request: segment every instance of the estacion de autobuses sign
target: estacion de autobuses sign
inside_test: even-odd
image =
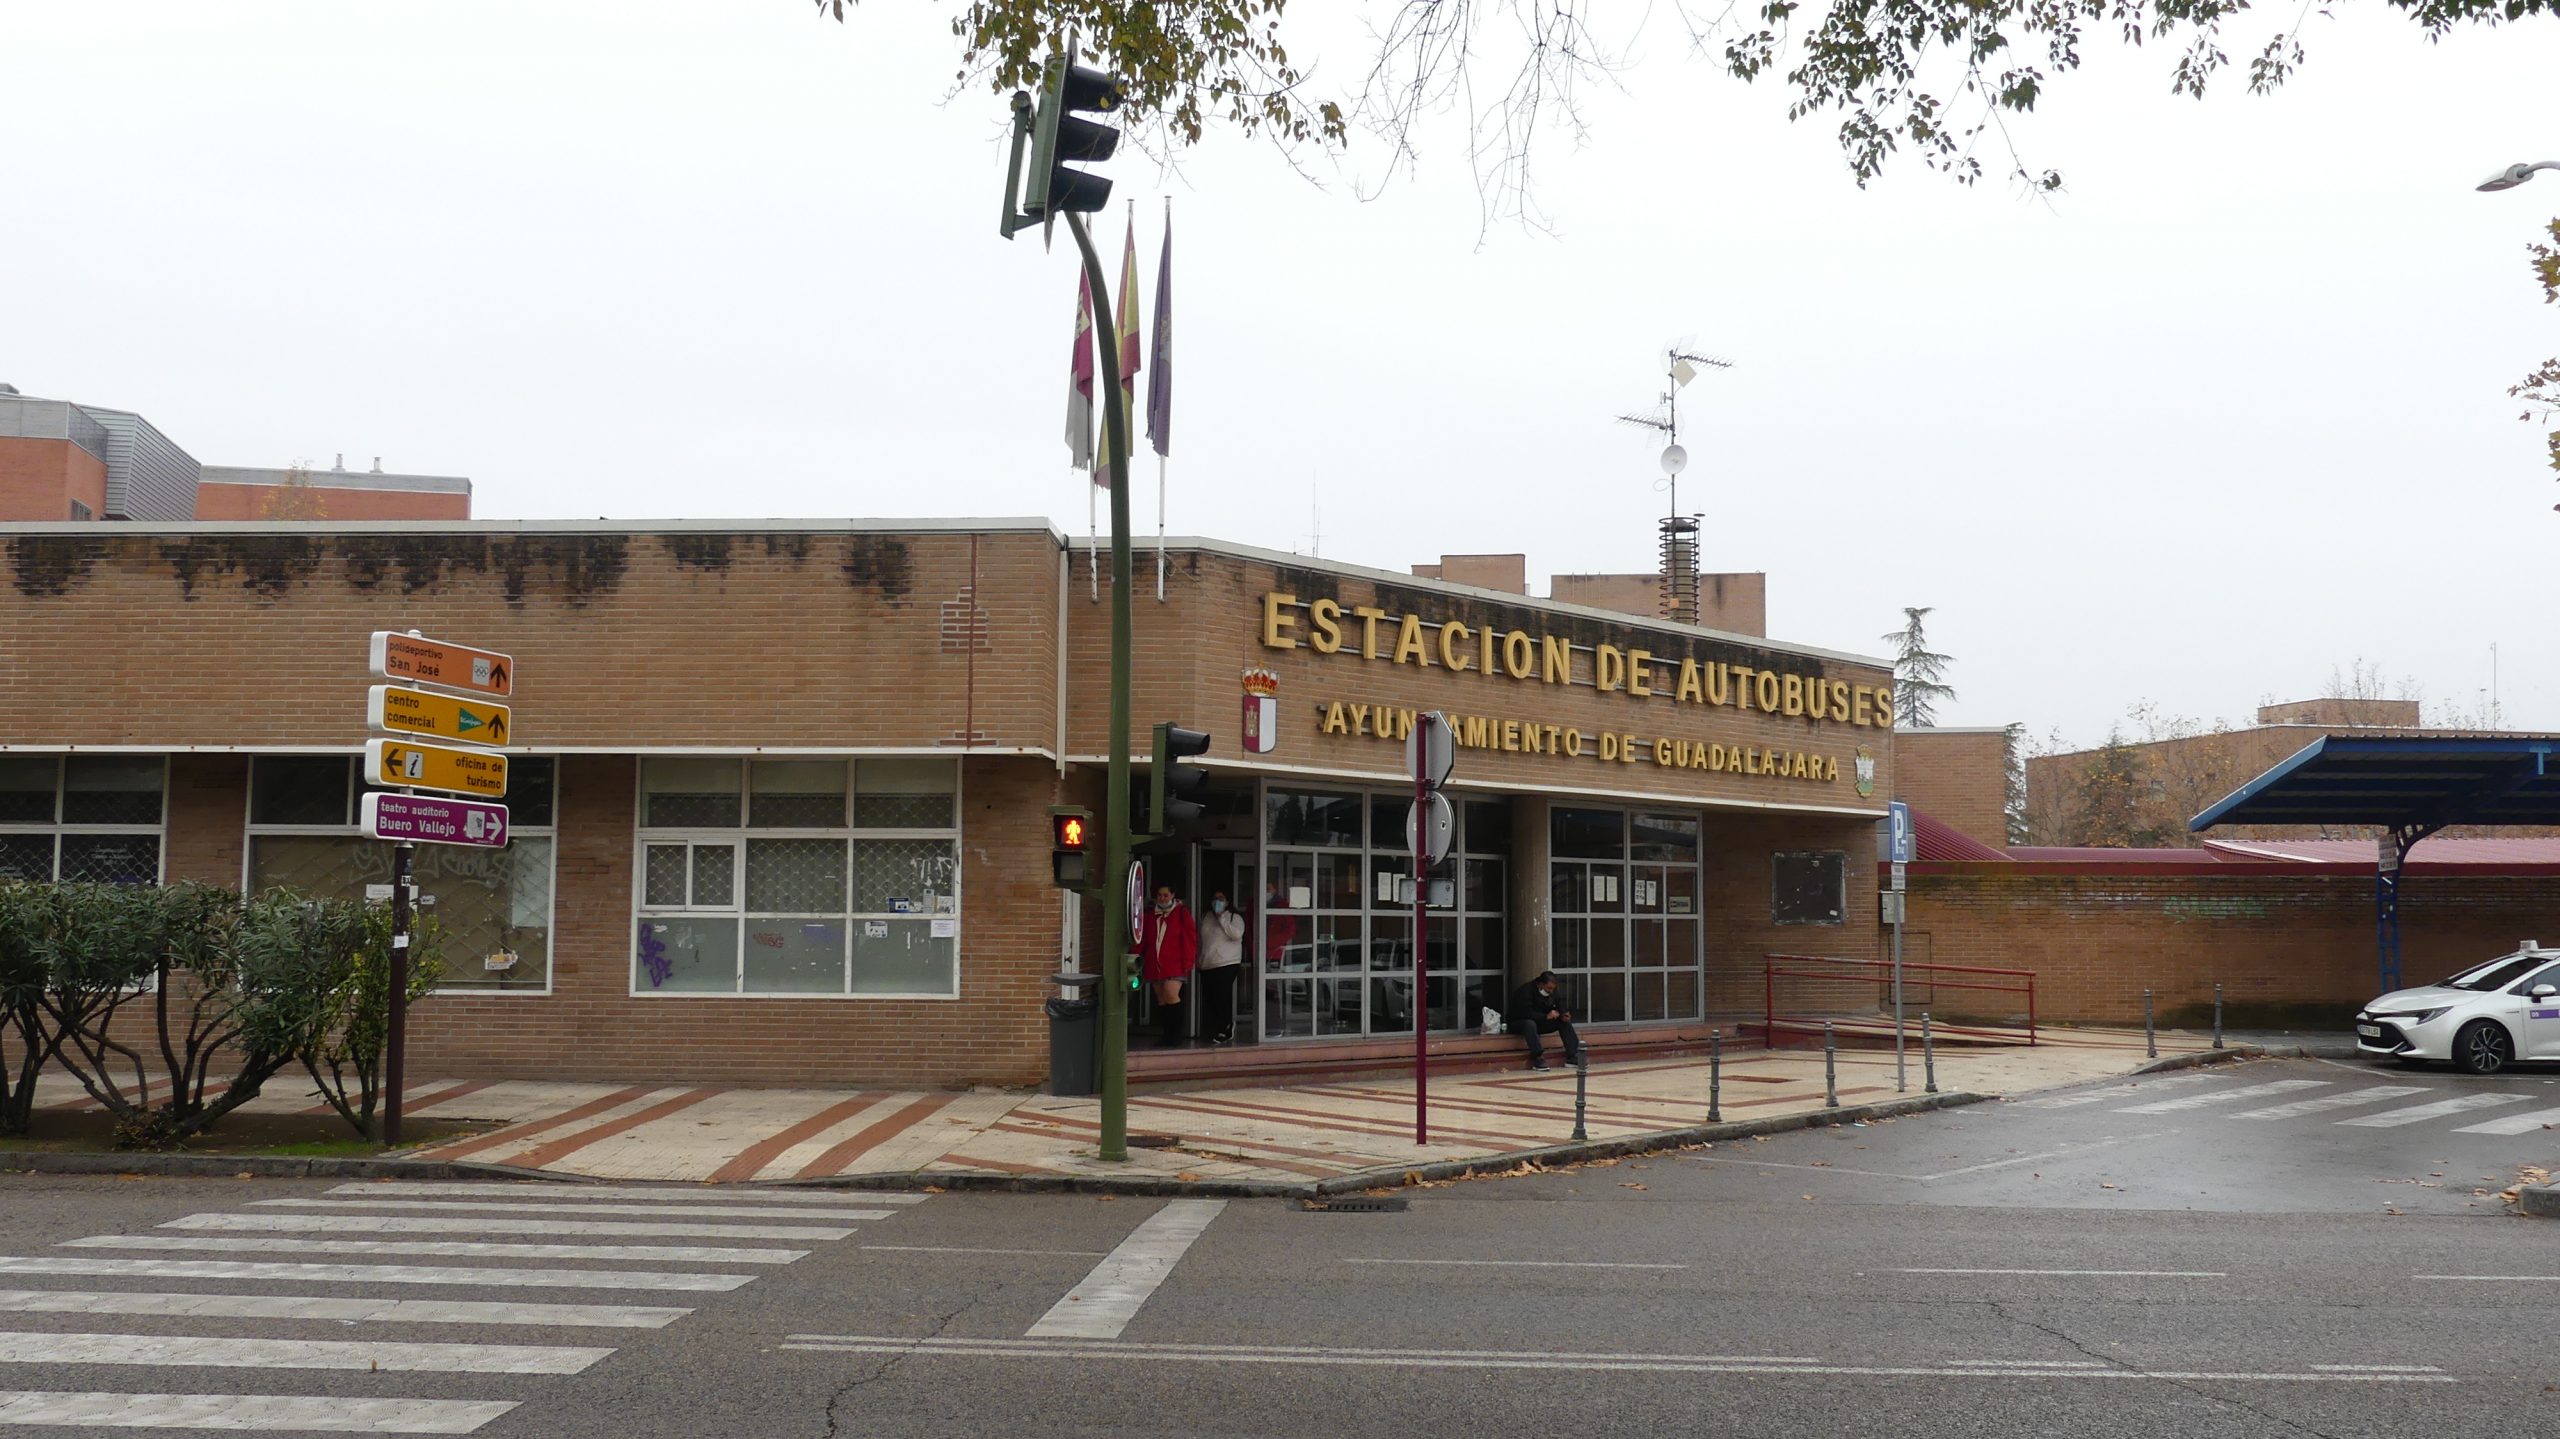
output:
[[[1890,729],[1894,715],[1892,686],[1805,675],[1728,661],[1661,655],[1640,646],[1593,645],[1581,663],[1570,637],[1446,620],[1317,598],[1301,608],[1296,595],[1273,590],[1265,594],[1261,643],[1272,650],[1300,649],[1540,685],[1586,684],[1598,692],[1670,698],[1677,704],[1724,708],[1857,728]],[[1564,726],[1540,721],[1451,713],[1452,726],[1462,747],[1677,768],[1829,783],[1841,779],[1840,757],[1809,751]],[[1319,732],[1399,741],[1409,730],[1415,710],[1334,700],[1318,702]],[[1861,796],[1873,792],[1875,764],[1871,753],[1859,746],[1849,774]]]

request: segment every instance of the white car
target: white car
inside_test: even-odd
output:
[[[2519,949],[2432,985],[2395,991],[2373,1000],[2355,1018],[2360,1053],[2412,1063],[2447,1060],[2464,1072],[2483,1075],[2497,1072],[2516,1060],[2560,1060],[2560,951],[2528,940]]]

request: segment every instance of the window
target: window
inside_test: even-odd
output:
[[[1558,807],[1551,810],[1550,967],[1557,973],[1567,1008],[1589,1023],[1699,1018],[1703,971],[1699,823],[1695,815]]]
[[[667,757],[645,759],[641,768],[637,915],[631,984],[635,994],[956,997],[959,920],[958,767],[943,758],[773,759]]]
[[[515,756],[509,762],[509,842],[502,850],[422,843],[413,849],[412,876],[418,904],[442,929],[444,972],[439,988],[450,991],[547,992],[550,987],[553,917],[555,765],[551,758]],[[282,886],[322,897],[387,900],[394,862],[393,845],[364,838],[357,828],[360,794],[379,787],[361,782],[361,760],[346,756],[260,756],[252,760],[245,882],[250,891]]]
[[[152,884],[161,881],[167,761],[162,756],[86,755],[54,756],[0,756],[0,880]]]
[[[1846,854],[1838,851],[1782,852],[1774,856],[1773,922],[1782,925],[1839,925],[1845,922]]]

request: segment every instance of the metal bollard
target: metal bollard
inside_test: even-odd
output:
[[[2214,1031],[2212,1047],[2217,1050],[2224,1049],[2223,1014],[2223,985],[2218,981],[2214,987],[2215,992],[2214,1009]]]
[[[1588,1138],[1585,1120],[1587,1095],[1588,1048],[1586,1043],[1578,1047],[1575,1066],[1576,1081],[1574,1126],[1571,1138],[1576,1141],[1582,1141]]]
[[[1839,1107],[1836,1082],[1836,1047],[1833,1022],[1824,1022],[1826,1084],[1826,1107],[1833,1108]]]
[[[2144,992],[2145,1004],[2146,1057],[2156,1059],[2158,1055],[2154,1017],[2154,997],[2152,989],[2146,988]]]
[[[1924,1011],[1921,1018],[1924,1059],[1925,1093],[1938,1093],[1934,1073],[1934,1049],[1932,1025],[1929,1012]]]
[[[1721,1069],[1721,1038],[1720,1029],[1711,1029],[1710,1088],[1710,1108],[1708,1118],[1709,1123],[1721,1123],[1720,1101]]]

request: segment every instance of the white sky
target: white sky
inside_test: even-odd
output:
[[[1671,340],[1737,360],[1687,391],[1688,507],[1707,512],[1706,567],[1769,572],[1773,635],[1872,654],[1904,604],[1928,604],[1962,696],[1941,720],[2098,738],[2131,701],[2239,719],[2264,698],[2307,697],[2359,656],[2466,709],[2485,700],[2494,642],[2508,723],[2560,729],[2560,627],[2548,618],[2560,494],[2505,387],[2560,344],[2521,248],[2560,206],[2560,175],[2499,196],[2470,187],[2507,162],[2560,157],[2560,27],[2532,23],[2427,46],[2409,22],[2368,3],[2311,23],[2309,68],[2277,97],[2170,98],[2167,52],[2107,45],[2014,129],[2030,163],[2062,167],[2071,189],[2046,205],[1994,180],[1966,191],[1907,161],[1866,192],[1849,181],[1825,122],[1789,125],[1781,85],[1740,86],[1659,32],[1640,42],[1620,91],[1592,95],[1584,147],[1545,154],[1540,198],[1555,232],[1480,227],[1459,124],[1428,130],[1418,172],[1358,198],[1385,158],[1369,143],[1308,184],[1265,145],[1217,140],[1168,175],[1134,154],[1111,171],[1142,204],[1141,269],[1152,287],[1162,194],[1175,195],[1178,352],[1172,530],[1308,548],[1319,504],[1325,556],[1399,569],[1445,552],[1524,551],[1543,575],[1652,566],[1656,442],[1610,418],[1650,402]],[[30,393],[138,409],[209,464],[329,463],[472,476],[484,517],[1046,514],[1081,535],[1086,495],[1060,440],[1074,290],[1072,248],[997,238],[1005,105],[977,88],[953,94],[948,7],[866,0],[841,28],[797,0],[661,3],[1,0],[0,375]],[[1293,45],[1352,74],[1357,40]]]

